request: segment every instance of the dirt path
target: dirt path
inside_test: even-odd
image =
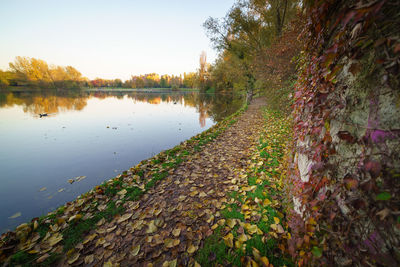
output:
[[[257,142],[263,122],[262,114],[260,110],[264,103],[263,99],[256,99],[240,117],[236,123],[230,127],[214,141],[206,145],[202,150],[180,165],[174,172],[145,194],[139,201],[127,204],[125,215],[115,219],[109,223],[100,222],[98,227],[86,236],[85,240],[80,248],[80,257],[71,265],[79,265],[114,266],[120,264],[120,266],[164,266],[193,265],[195,261],[192,257],[201,246],[204,238],[212,234],[212,227],[219,218],[221,205],[226,199],[226,193],[244,182],[240,175],[248,162],[250,153],[249,148]],[[64,259],[60,265],[68,265],[68,259]]]

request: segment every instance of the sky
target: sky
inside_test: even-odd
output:
[[[129,79],[131,75],[136,75],[155,72],[161,74],[178,74],[195,71],[198,67],[200,53],[204,50],[207,54],[207,61],[211,62],[215,59],[216,55],[202,25],[209,16],[220,18],[224,16],[235,1],[231,0],[80,0],[0,0],[0,69],[4,70],[8,69],[8,63],[14,61],[16,56],[25,56],[43,59],[50,64],[65,66],[69,65],[75,67],[86,77],[93,79],[97,78],[112,79],[119,78],[124,80]]]

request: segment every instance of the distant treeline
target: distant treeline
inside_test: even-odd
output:
[[[182,75],[161,75],[154,73],[146,74],[132,77],[124,82],[120,79],[104,79],[98,78],[90,80],[82,75],[78,70],[71,66],[62,67],[64,66],[49,65],[44,60],[26,57],[16,57],[14,62],[9,63],[9,71],[4,71],[0,70],[0,88],[6,88],[10,86],[22,86],[47,89],[54,88],[61,88],[68,89],[86,87],[113,87],[136,88],[170,88],[174,89],[185,88],[197,88],[201,87],[201,81],[199,73],[194,72],[186,73]]]

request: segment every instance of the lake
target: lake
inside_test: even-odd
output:
[[[0,234],[34,217],[44,215],[98,185],[163,150],[171,148],[183,141],[209,128],[217,122],[236,111],[242,104],[242,99],[238,96],[229,95],[201,94],[197,92],[168,92],[162,93],[85,91],[79,92],[28,92],[0,93]],[[48,116],[39,117],[46,112]]]

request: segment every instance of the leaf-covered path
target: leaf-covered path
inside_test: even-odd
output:
[[[239,117],[238,121],[223,133],[213,142],[208,143],[200,152],[194,154],[157,185],[151,189],[137,202],[127,202],[125,213],[108,223],[102,220],[96,230],[92,230],[83,241],[79,254],[68,255],[61,263],[67,265],[69,260],[72,265],[88,264],[93,265],[113,265],[118,263],[122,266],[145,266],[151,262],[154,266],[173,266],[177,264],[190,265],[194,264],[193,255],[202,244],[203,240],[213,232],[211,228],[219,218],[222,203],[226,202],[226,193],[239,186],[245,179],[240,171],[250,160],[250,154],[249,149],[257,143],[263,123],[261,108],[265,102],[258,98],[249,106],[247,111]]]

